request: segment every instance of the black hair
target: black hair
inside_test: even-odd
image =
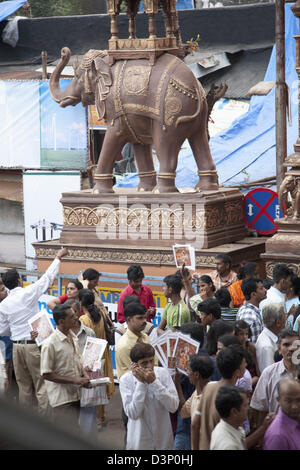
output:
[[[195,372],[199,372],[200,376],[204,379],[209,379],[213,373],[214,369],[214,365],[211,359],[206,355],[197,354],[190,356],[189,365],[192,371]]]
[[[207,315],[212,314],[215,318],[216,319],[220,319],[221,317],[221,308],[219,304],[215,298],[209,298],[199,303],[197,307],[197,310],[206,314]]]
[[[255,273],[256,269],[256,263],[252,262],[243,262],[237,274],[238,279],[241,280],[245,279],[248,275],[249,276],[253,277]]]
[[[273,287],[274,281],[269,279],[264,279],[263,281],[263,285],[267,291],[268,290],[269,290],[272,285]]]
[[[148,343],[136,343],[133,347],[130,352],[130,358],[132,362],[136,363],[140,360],[145,358],[154,356],[155,355],[155,351],[153,347]]]
[[[240,368],[243,360],[246,356],[246,352],[241,345],[233,345],[225,349],[220,351],[216,359],[217,366],[223,378],[228,379],[232,378],[235,371]]]
[[[140,302],[139,298],[135,295],[130,295],[132,296],[126,296],[123,300],[123,308],[124,308],[128,305],[133,302],[139,304],[140,304]]]
[[[11,290],[17,287],[18,287],[19,283],[20,276],[18,272],[15,268],[13,268],[6,271],[6,272],[1,275],[3,283],[7,289]]]
[[[242,398],[241,394],[246,394],[245,390],[239,387],[230,385],[225,385],[220,387],[217,393],[215,401],[215,406],[221,418],[228,418],[232,409],[236,409],[239,411],[243,402],[243,398]]]
[[[212,284],[212,291],[215,292],[216,290],[216,288],[210,276],[206,275],[203,275],[199,277],[199,282],[202,282],[208,285],[211,284]]]
[[[243,281],[241,287],[241,289],[247,301],[250,300],[251,296],[251,294],[257,290],[257,284],[261,282],[262,283],[263,282],[262,279],[254,277]]]
[[[226,287],[222,287],[216,291],[214,295],[214,296],[222,308],[223,307],[228,308],[232,299],[228,290]]]
[[[230,269],[232,265],[232,260],[230,256],[222,253],[220,254],[218,254],[214,257],[217,259],[221,259],[225,264],[229,264]]]
[[[83,289],[83,286],[81,282],[77,279],[70,279],[68,282],[68,284],[74,284],[77,289],[79,290]]]
[[[292,287],[294,295],[298,297],[299,299],[300,293],[300,277],[296,276],[297,275],[292,275],[291,280]]]
[[[247,364],[247,367],[252,367],[253,365],[253,361],[250,354],[247,350],[242,347],[238,339],[237,336],[233,335],[224,335],[220,337],[219,336],[218,341],[222,343],[225,348],[233,347],[234,348],[238,347],[239,349],[241,346],[243,351],[244,351],[244,356],[246,360]]]
[[[281,340],[288,337],[288,338],[298,336],[298,335],[294,330],[287,328],[283,328],[285,329],[282,329],[278,337],[278,344],[279,344]]]
[[[248,336],[251,337],[252,335],[251,327],[250,326],[246,321],[242,320],[237,320],[234,325],[235,332],[235,336],[240,330],[247,329],[248,329]]]
[[[82,273],[83,279],[83,280],[87,280],[89,281],[94,280],[99,278],[100,274],[98,271],[92,268],[88,268]]]
[[[173,275],[169,275],[164,278],[163,281],[167,286],[168,288],[172,288],[175,294],[180,294],[182,287],[182,281],[180,277],[175,274],[171,274]]]
[[[94,303],[95,301],[95,297],[93,293],[93,292],[88,289],[81,289],[78,294],[81,305],[87,309],[90,315],[92,320],[95,324],[99,323],[101,316],[100,312],[98,308]]]
[[[143,279],[144,278],[144,274],[143,270],[139,264],[134,264],[130,266],[129,267],[127,270],[127,277],[129,281],[135,281],[139,279]]]
[[[176,276],[178,276],[182,281],[182,276],[181,269],[177,270],[174,274]],[[185,274],[189,274],[189,270],[186,268],[184,268],[184,272]]]
[[[233,332],[234,328],[233,324],[227,321],[226,322],[222,319],[219,319],[214,322],[213,322],[208,331],[206,339],[206,349],[209,355],[215,355],[217,351],[217,342],[219,337],[226,334],[227,333]]]
[[[75,304],[76,307],[76,311],[77,309],[80,313],[81,306],[80,308],[80,302],[75,299],[69,299],[62,305],[66,305],[70,307],[68,308],[72,308]]]
[[[226,348],[232,345],[240,345],[240,343],[238,339],[235,335],[225,334],[223,335],[222,335],[218,338],[218,342],[222,343]]]
[[[60,319],[61,320],[64,320],[66,317],[67,316],[66,311],[72,308],[72,307],[65,302],[66,303],[56,305],[54,309],[53,310],[53,318],[55,322],[55,323],[58,327]]]
[[[280,361],[284,358],[283,357],[279,352],[277,349],[274,353],[274,354],[273,358],[275,363]]]
[[[180,330],[182,333],[190,335],[192,339],[199,342],[200,346],[199,345],[200,349],[203,345],[204,341],[204,329],[202,325],[196,322],[187,322],[180,327]]]
[[[135,302],[130,302],[132,303],[127,304],[125,308],[124,309],[124,315],[125,319],[129,317],[132,317],[138,315],[145,315],[147,311],[147,308],[143,305],[139,303]]]
[[[273,279],[274,283],[276,283],[280,282],[281,279],[286,279],[294,274],[292,270],[285,264],[281,263],[283,264],[277,264],[274,266],[273,273]]]

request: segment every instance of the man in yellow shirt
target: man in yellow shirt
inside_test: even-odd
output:
[[[124,312],[125,319],[127,323],[127,329],[123,336],[120,339],[116,347],[116,360],[117,376],[119,380],[123,374],[131,370],[131,366],[130,351],[136,343],[150,343],[149,337],[143,331],[147,322],[145,309],[143,305],[136,303],[131,303],[125,307]]]
[[[127,329],[118,342],[115,351],[116,367],[118,380],[127,372],[131,371],[131,364],[130,353],[132,348],[138,343],[150,343],[149,335],[142,333],[147,323],[147,309],[139,303],[135,302],[130,302],[124,309],[124,315],[127,325]],[[127,437],[127,425],[128,419],[122,407],[122,419],[126,430],[125,439],[125,444]]]

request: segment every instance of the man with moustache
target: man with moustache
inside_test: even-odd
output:
[[[78,339],[72,330],[76,325],[77,319],[77,315],[69,304],[64,303],[55,307],[53,311],[53,316],[56,326],[54,332],[43,342],[41,350],[41,375],[45,381],[49,402],[52,409],[52,415],[54,419],[68,425],[72,428],[78,430],[78,422],[80,407],[80,387],[90,388],[90,380],[82,365],[82,358],[78,343]]]
[[[132,302],[125,307],[124,311],[124,315],[127,326],[127,330],[120,339],[116,347],[116,360],[117,376],[119,380],[123,374],[131,370],[131,366],[130,351],[136,343],[150,343],[149,336],[142,332],[145,328],[147,323],[147,311],[145,307],[138,303]]]
[[[232,284],[237,281],[237,274],[231,270],[232,264],[232,260],[230,256],[226,254],[222,253],[216,255],[215,258],[216,270],[208,274],[211,278],[217,290],[223,287],[228,287]]]
[[[258,381],[251,400],[250,407],[259,411],[259,416],[258,420],[260,424],[268,412],[278,413],[279,403],[277,399],[278,395],[278,390],[277,383],[282,379],[288,377],[297,377],[297,371],[294,356],[298,347],[298,336],[293,330],[283,329],[279,336],[278,351],[283,356],[282,360],[270,365],[264,369]]]

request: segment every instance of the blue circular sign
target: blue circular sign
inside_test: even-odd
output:
[[[245,224],[251,229],[262,235],[269,235],[275,233],[278,229],[275,221],[283,217],[283,214],[279,205],[277,193],[269,189],[263,188],[258,188],[251,191],[244,197],[243,206]]]

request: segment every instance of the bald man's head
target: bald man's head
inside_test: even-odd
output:
[[[278,395],[277,399],[280,405],[283,412],[284,413],[291,418],[296,420],[300,420],[300,383],[297,379],[291,378],[284,378],[279,381],[277,385]]]

